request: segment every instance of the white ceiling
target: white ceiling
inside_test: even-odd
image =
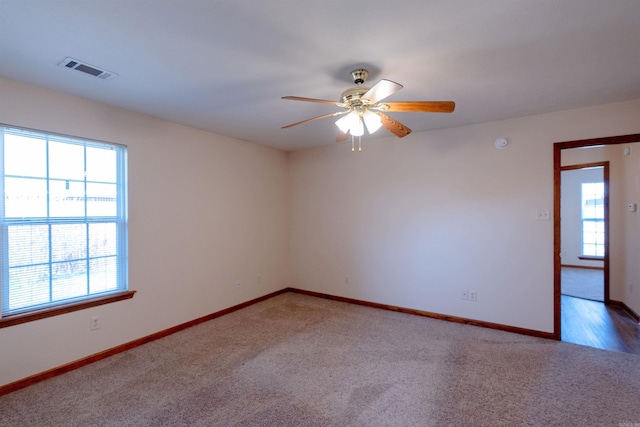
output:
[[[362,66],[370,70],[369,87],[383,77],[404,84],[404,89],[386,99],[390,101],[455,100],[457,110],[451,114],[421,113],[389,113],[416,132],[640,98],[640,0],[375,0],[361,1],[315,0],[0,0],[0,75],[244,140],[287,150],[333,144],[338,132],[333,119],[325,119],[284,130],[280,126],[338,110],[330,105],[280,100],[280,96],[290,95],[337,100],[342,91],[354,85],[348,72]],[[104,80],[56,65],[69,56],[116,73],[116,77]],[[383,130],[368,138],[390,135]]]

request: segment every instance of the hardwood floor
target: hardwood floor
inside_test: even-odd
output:
[[[613,306],[608,306],[601,302],[594,301],[563,295],[561,299],[561,334],[562,341],[603,349],[640,355],[640,325],[636,322],[621,308]]]

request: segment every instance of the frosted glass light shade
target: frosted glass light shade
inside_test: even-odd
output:
[[[356,121],[353,124],[350,129],[351,135],[358,136],[360,136],[364,134],[364,125],[358,114]]]
[[[342,117],[335,122],[335,123],[340,130],[344,133],[348,133],[350,124],[348,120],[346,119],[348,118],[350,114],[349,114]]]
[[[346,133],[348,132],[354,136],[360,136],[364,134],[364,125],[360,117],[359,113],[355,111],[351,111],[350,113],[335,122],[342,132]]]
[[[378,130],[382,125],[380,116],[368,110],[364,113],[363,118],[365,123],[369,134],[372,134]]]

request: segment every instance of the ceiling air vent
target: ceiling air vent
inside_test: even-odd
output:
[[[59,65],[67,68],[74,69],[101,79],[107,79],[117,74],[103,69],[101,69],[83,62],[73,58],[67,57],[62,61]]]

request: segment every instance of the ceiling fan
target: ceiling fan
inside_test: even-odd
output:
[[[328,100],[290,96],[285,96],[281,99],[329,104],[343,108],[342,111],[330,113],[287,125],[282,127],[284,129],[324,118],[345,115],[335,122],[340,130],[336,142],[344,141],[350,136],[363,136],[365,127],[370,135],[381,127],[401,138],[409,134],[411,129],[389,116],[384,112],[429,112],[450,113],[454,111],[456,104],[452,101],[428,101],[380,102],[404,87],[399,84],[389,80],[383,79],[370,88],[363,86],[368,76],[368,71],[364,69],[355,69],[350,73],[356,86],[346,90],[341,94],[338,102]]]

